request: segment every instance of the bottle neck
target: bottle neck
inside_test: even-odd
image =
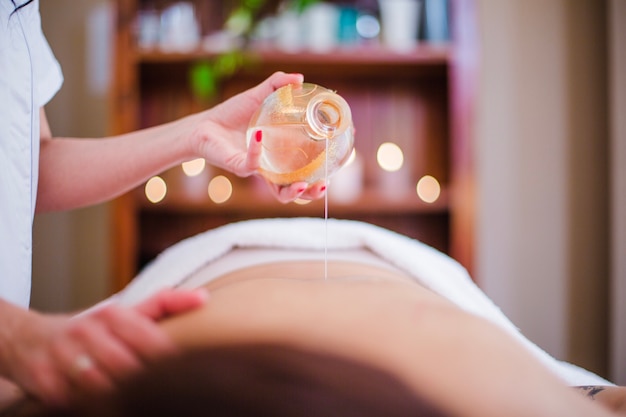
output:
[[[342,134],[352,123],[350,109],[346,101],[340,96],[334,93],[329,92],[319,94],[310,100],[307,106],[306,113],[306,118],[311,131],[310,136],[314,139],[318,140],[331,139]]]

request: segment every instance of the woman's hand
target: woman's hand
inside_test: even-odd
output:
[[[253,114],[261,105],[265,98],[277,89],[288,84],[301,84],[304,77],[300,74],[288,74],[281,72],[276,72],[260,84],[225,101],[209,110],[181,120],[181,122],[190,124],[192,131],[190,135],[196,154],[205,158],[209,164],[223,168],[243,178],[257,173],[262,146],[262,131],[255,132],[249,149],[246,144],[246,134],[248,125]],[[322,197],[326,188],[323,182],[308,184],[303,181],[285,186],[268,183],[274,196],[281,202],[288,202],[297,198],[316,199]]]
[[[49,404],[62,404],[81,393],[110,389],[121,378],[140,369],[147,363],[159,357],[176,353],[176,346],[157,325],[157,321],[165,317],[191,310],[203,304],[206,297],[203,292],[167,290],[157,294],[138,305],[130,308],[112,304],[72,318],[65,316],[50,316],[29,312],[26,318],[17,323],[11,342],[3,355],[5,373],[28,393]]]

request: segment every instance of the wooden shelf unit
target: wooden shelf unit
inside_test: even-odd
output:
[[[211,58],[212,54],[199,50],[186,53],[166,53],[155,50],[138,50],[133,44],[131,27],[137,5],[133,0],[118,0],[117,57],[112,131],[119,133],[168,121],[210,107],[216,103],[258,83],[275,71],[302,72],[306,80],[338,91],[351,105],[356,130],[355,147],[362,162],[362,193],[349,203],[329,199],[329,216],[367,221],[421,240],[449,254],[471,269],[473,248],[473,203],[471,149],[468,125],[471,114],[471,66],[465,71],[459,42],[443,46],[432,46],[423,43],[408,53],[396,53],[377,46],[361,46],[322,54],[305,51],[293,54],[266,47],[256,47],[245,52],[249,64],[221,83],[218,96],[211,102],[197,99],[191,92],[188,79],[190,68],[197,62]],[[120,289],[135,275],[139,268],[168,246],[196,233],[234,221],[261,217],[324,216],[324,201],[317,201],[304,205],[292,203],[284,205],[273,200],[260,180],[255,178],[241,179],[212,167],[201,174],[207,176],[223,174],[233,183],[233,196],[225,203],[217,204],[201,193],[188,194],[180,184],[187,180],[177,166],[162,175],[173,185],[165,200],[155,205],[147,201],[141,187],[115,201],[113,213],[114,278],[112,291]],[[404,151],[405,163],[400,172],[391,174],[381,170],[376,161],[376,149],[384,141],[396,142]],[[415,191],[415,183],[424,175],[433,175],[442,186],[441,196],[433,203],[421,202]],[[453,22],[472,17],[453,15]]]

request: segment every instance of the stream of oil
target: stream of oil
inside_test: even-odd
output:
[[[326,187],[324,197],[324,231],[325,235],[324,252],[324,279],[327,280],[328,278],[328,185],[328,157],[329,153],[328,144],[329,140],[327,137],[325,140],[325,165],[324,182]]]

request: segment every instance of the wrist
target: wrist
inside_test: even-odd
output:
[[[9,366],[13,359],[13,352],[18,341],[19,330],[28,326],[27,322],[29,321],[31,315],[34,314],[27,310],[0,299],[0,376],[11,377]]]
[[[180,162],[188,161],[196,158],[205,157],[203,150],[203,145],[207,140],[206,130],[198,128],[201,126],[201,113],[197,113],[185,117],[173,122],[173,129],[175,140],[174,148],[181,154]]]
[[[63,314],[43,314],[32,310],[21,308],[0,299],[0,376],[13,380],[13,370],[22,366],[32,352],[41,349],[51,340],[51,336],[64,326],[70,316]]]

